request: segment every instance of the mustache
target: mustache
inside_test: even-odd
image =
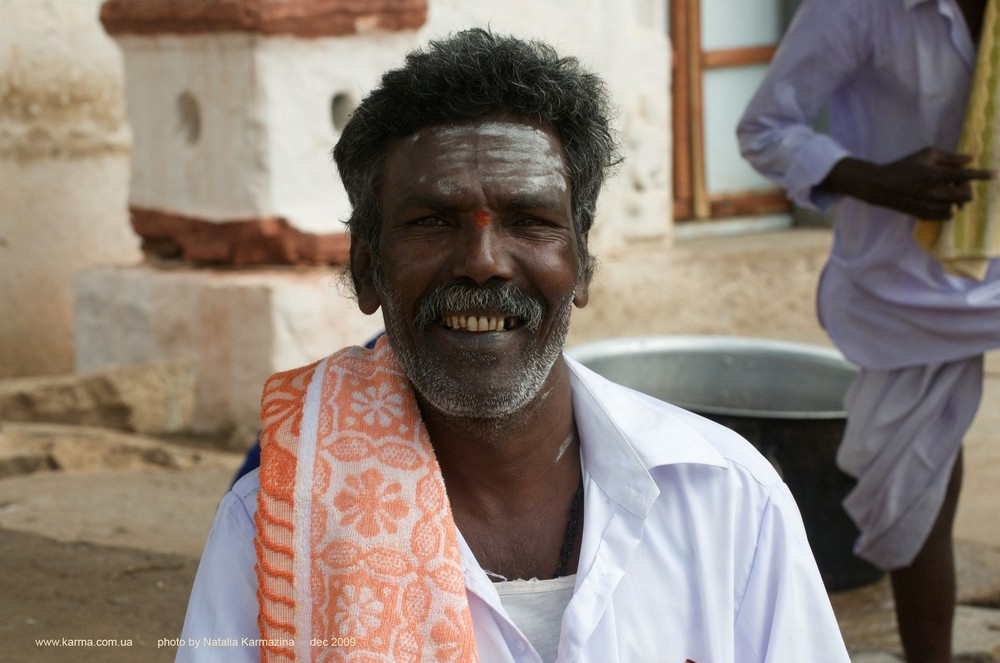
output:
[[[506,317],[516,317],[528,331],[537,331],[541,324],[545,308],[541,300],[512,285],[488,286],[475,286],[467,284],[440,285],[419,303],[416,319],[417,325],[424,326],[440,319],[446,313],[471,309],[481,309],[494,310]]]

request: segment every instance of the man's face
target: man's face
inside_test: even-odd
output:
[[[446,415],[494,419],[515,413],[543,392],[552,368],[561,356],[573,303],[584,307],[588,294],[578,257],[578,239],[573,225],[570,188],[559,138],[550,128],[519,120],[498,118],[459,124],[430,126],[389,145],[381,188],[382,226],[377,260],[363,243],[353,252],[360,307],[369,314],[382,307],[388,338],[410,380],[425,402]]]

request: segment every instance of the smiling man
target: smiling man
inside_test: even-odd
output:
[[[547,46],[470,29],[408,56],[405,67],[388,72],[353,115],[333,153],[352,202],[350,275],[361,311],[382,314],[387,335],[374,349],[348,348],[307,367],[271,377],[263,394],[262,468],[240,480],[223,500],[201,561],[185,624],[180,660],[494,661],[847,662],[846,652],[789,491],[768,463],[739,436],[702,418],[608,382],[562,355],[572,308],[586,306],[594,264],[586,243],[603,179],[619,160],[602,81]]]

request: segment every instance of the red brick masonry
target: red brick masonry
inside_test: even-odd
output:
[[[397,31],[420,28],[427,19],[428,0],[107,0],[101,7],[101,20],[108,34],[190,34],[212,32],[249,32],[270,35],[278,34],[305,37],[318,37],[348,35],[375,29]]]
[[[215,222],[132,206],[130,210],[133,229],[142,239],[142,249],[148,255],[164,258],[180,258],[196,264],[225,264],[237,266],[260,265],[302,265],[347,264],[350,242],[347,233],[321,234],[305,233],[295,228],[284,218],[269,218]]]

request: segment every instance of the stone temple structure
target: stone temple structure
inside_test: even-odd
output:
[[[128,109],[134,134],[130,202],[132,224],[148,254],[200,262],[233,264],[322,264],[344,262],[347,244],[339,221],[349,209],[330,166],[329,149],[362,91],[415,42],[415,31],[427,20],[426,0],[329,2],[113,0],[102,5],[102,22],[124,51]]]

